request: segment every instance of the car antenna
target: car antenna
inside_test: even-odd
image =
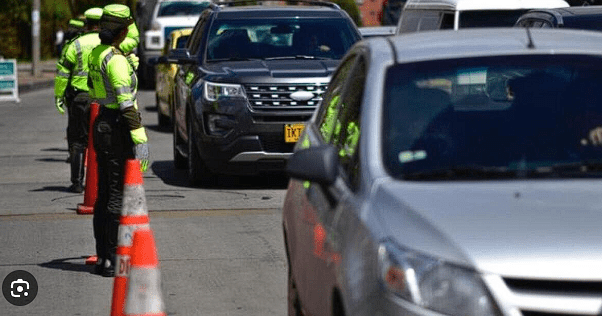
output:
[[[527,25],[525,28],[527,33],[528,41],[527,48],[531,49],[535,49],[535,47],[531,32],[530,33],[530,29]]]

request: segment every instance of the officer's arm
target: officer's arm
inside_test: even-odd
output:
[[[75,66],[76,62],[76,54],[74,44],[73,46],[71,41],[64,50],[64,53],[61,57],[57,63],[57,72],[55,78],[55,97],[61,98],[64,97],[65,91],[68,85],[69,81],[72,71]]]
[[[130,67],[127,60],[124,56],[119,55],[112,58],[107,66],[107,71],[111,85],[116,94],[118,103],[123,117],[125,118],[129,128],[132,139],[135,144],[147,143],[147,138],[145,130],[141,122],[141,117],[136,105],[135,100],[134,91],[131,90],[132,79],[130,73]]]
[[[122,52],[127,55],[133,51],[133,49],[137,47],[139,43],[139,31],[135,23],[133,23],[128,26],[128,32],[126,38],[120,43],[119,48]]]

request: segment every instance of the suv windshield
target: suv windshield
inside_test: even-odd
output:
[[[601,176],[602,146],[593,146],[589,134],[602,124],[602,59],[593,57],[563,55],[559,56],[497,57],[430,62],[396,66],[388,70],[385,87],[383,140],[385,165],[393,176],[406,179],[419,178],[488,177],[527,177],[556,176],[568,177]]]
[[[358,38],[346,19],[247,19],[234,19],[230,20],[218,19],[213,23],[209,35],[207,51],[207,61],[237,60],[254,59],[298,59],[313,58],[340,59]]]
[[[474,11],[464,11],[460,12],[459,23],[459,28],[495,27],[513,27],[520,16],[530,10],[476,10]]]
[[[166,1],[161,3],[159,8],[158,17],[175,16],[196,15],[200,15],[205,8],[209,5],[209,2],[187,1]]]

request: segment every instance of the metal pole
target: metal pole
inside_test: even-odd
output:
[[[40,73],[39,65],[40,63],[40,0],[33,0],[32,17],[32,75],[35,77],[39,77]]]

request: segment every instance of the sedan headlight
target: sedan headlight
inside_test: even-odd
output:
[[[203,91],[204,89],[204,97],[209,101],[215,101],[221,97],[245,97],[244,91],[241,85],[235,84],[224,84],[220,83],[204,82]]]
[[[484,284],[476,272],[465,268],[453,265],[403,249],[390,242],[384,242],[379,247],[379,264],[381,280],[388,290],[400,297],[421,307],[447,315],[470,316],[501,315]]]

